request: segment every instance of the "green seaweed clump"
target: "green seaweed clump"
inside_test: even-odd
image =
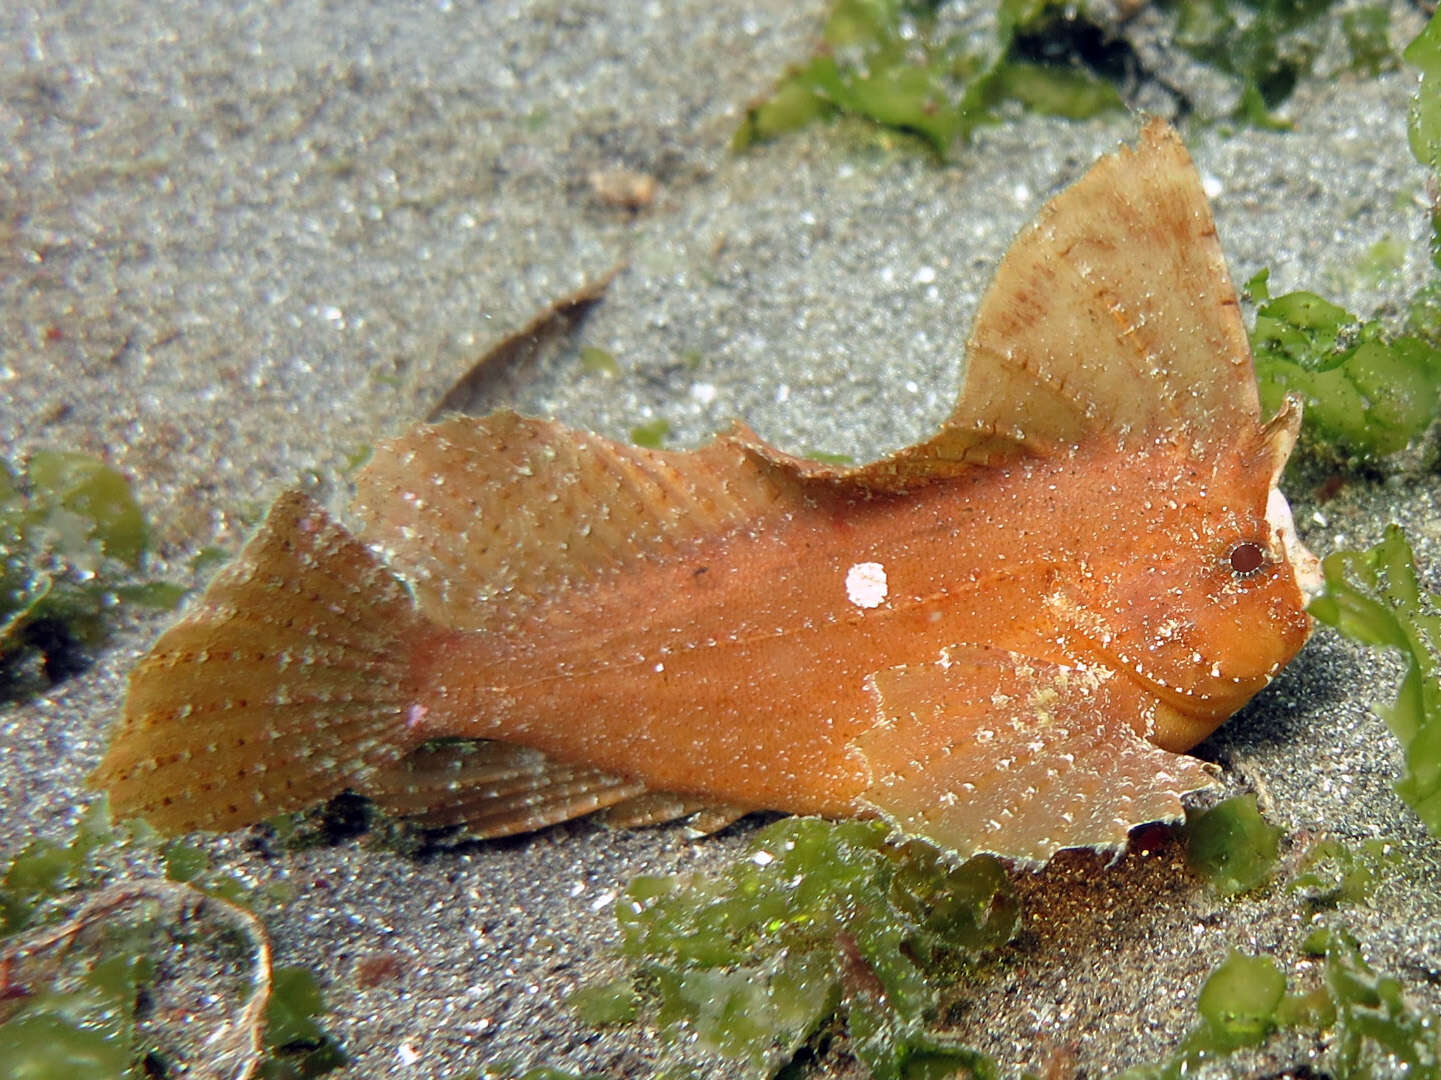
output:
[[[1233,951],[1227,960],[1209,976],[1197,1000],[1197,1011],[1201,1018],[1205,1041],[1219,1049],[1231,1050],[1260,1044],[1277,1027],[1277,1011],[1286,993],[1286,979],[1270,956],[1250,956]]]
[[[1201,1065],[1223,1058],[1237,1050],[1260,1045],[1279,1028],[1300,1025],[1321,1026],[1327,1018],[1325,1006],[1315,995],[1288,995],[1286,978],[1270,956],[1251,956],[1235,951],[1207,977],[1196,1003],[1200,1021],[1164,1063],[1131,1068],[1119,1074],[1118,1080],[1176,1080],[1194,1074]]]
[[[1404,1076],[1412,1080],[1438,1080],[1441,1076],[1441,1057],[1437,1057],[1441,1026],[1436,1015],[1415,1010],[1406,1001],[1399,981],[1376,973],[1363,959],[1357,940],[1343,928],[1331,927],[1310,936],[1305,944],[1306,951],[1325,956],[1325,991],[1334,1014],[1332,1039],[1328,1065],[1332,1075],[1343,1080],[1365,1080],[1383,1074]]]
[[[569,996],[566,1002],[583,1022],[593,1027],[602,1027],[629,1023],[636,1018],[638,1001],[632,981],[626,977],[614,981],[583,986]]]
[[[1260,814],[1255,795],[1247,794],[1226,799],[1213,807],[1189,818],[1184,828],[1188,864],[1223,895],[1237,895],[1255,888],[1270,878],[1276,863],[1281,830],[1267,822]]]
[[[122,600],[165,608],[175,607],[184,591],[175,585],[137,580],[148,539],[147,526],[124,477],[103,463],[80,453],[42,450],[32,455],[22,477],[0,460],[0,696],[36,689],[24,674],[27,658],[38,657],[46,680],[55,682],[77,670],[74,647],[94,644],[101,637],[104,612]]]
[[[1299,395],[1304,403],[1303,422],[1318,436],[1363,456],[1379,456],[1399,452],[1431,425],[1441,407],[1441,348],[1419,336],[1388,334],[1378,321],[1364,321],[1311,292],[1293,292],[1272,299],[1266,287],[1268,272],[1263,270],[1247,283],[1247,292],[1260,304],[1250,336],[1263,409],[1274,414],[1288,392]]]
[[[324,1030],[317,1020],[327,1009],[315,975],[310,969],[298,966],[275,968],[272,978],[271,995],[266,1007],[264,1041],[268,1052],[254,1074],[264,1080],[300,1080],[321,1075],[347,1064],[348,1060],[335,1037]]]
[[[632,428],[630,434],[632,443],[645,449],[661,449],[670,433],[670,424],[662,418]]]
[[[619,363],[613,354],[607,350],[596,346],[585,346],[580,349],[579,358],[581,367],[585,372],[610,376],[616,376],[620,374],[621,370]]]
[[[1337,838],[1327,836],[1315,842],[1306,853],[1298,868],[1300,872],[1288,883],[1288,887],[1315,908],[1330,908],[1342,904],[1362,903],[1369,898],[1382,871],[1398,858],[1392,842],[1383,838],[1368,839],[1355,846],[1344,844]]]
[[[95,861],[97,850],[115,838],[108,824],[108,811],[103,799],[91,805],[80,818],[70,839],[64,843],[42,838],[33,840],[15,854],[0,876],[0,939],[17,933],[44,916],[46,907],[77,889],[95,883],[100,873]]]
[[[1038,111],[1080,119],[1123,104],[1115,86],[1087,68],[1028,57],[1018,45],[1023,36],[1039,36],[1054,22],[1072,23],[1080,17],[1044,0],[1001,0],[995,35],[967,35],[945,32],[938,23],[935,3],[924,0],[835,0],[825,25],[819,54],[789,71],[769,97],[749,109],[732,143],[736,150],[834,114],[857,116],[881,126],[918,135],[941,157],[990,115],[998,102],[1009,99]]]
[[[313,973],[304,968],[269,968],[267,934],[235,879],[214,873],[204,852],[178,843],[155,852],[153,835],[128,825],[112,829],[103,798],[83,812],[69,841],[34,840],[0,869],[0,1076],[44,1080],[129,1080],[168,1075],[177,1055],[190,1063],[187,1074],[204,1080],[232,1075],[237,1053],[259,1058],[254,1075],[273,1080],[320,1076],[346,1062],[338,1043],[316,1021],[325,1008]],[[107,882],[108,869],[120,861],[162,855],[168,876]],[[264,1054],[249,1040],[263,1030]]]
[[[1338,4],[1333,0],[1171,0],[1165,5],[1176,12],[1175,42],[1191,56],[1237,79],[1242,87],[1236,118],[1263,127],[1286,127],[1270,112],[1288,98],[1302,76],[1310,72],[1331,33],[1338,33],[1348,56],[1350,70],[1373,75],[1395,66],[1396,60],[1386,37],[1390,14],[1381,5],[1351,6],[1336,19],[1326,18]]]
[[[1431,169],[1433,175],[1441,176],[1441,18],[1434,14],[1424,30],[1405,50],[1403,59],[1422,73],[1417,93],[1413,99],[1408,120],[1408,142],[1417,161]],[[1441,204],[1432,201],[1432,263],[1435,268],[1441,269]]]
[[[925,1029],[939,1003],[937,986],[980,951],[1006,943],[1016,927],[1018,908],[1002,866],[991,858],[977,858],[953,869],[932,849],[920,843],[889,844],[886,826],[872,822],[831,823],[801,817],[778,822],[757,834],[750,856],[713,881],[681,877],[640,877],[616,904],[625,953],[637,967],[636,986],[654,1006],[654,1020],[667,1034],[744,1062],[753,1076],[766,1076],[788,1063],[803,1043],[833,1015],[846,1019],[850,1051],[874,1077],[896,1080],[944,1065],[963,1074],[985,1073],[988,1060]]]
[[[1438,1055],[1439,1018],[1409,1006],[1397,979],[1379,975],[1366,963],[1352,934],[1337,926],[1313,932],[1302,945],[1302,951],[1326,958],[1322,985],[1305,992],[1293,992],[1272,958],[1234,952],[1207,978],[1196,1004],[1200,1022],[1164,1062],[1126,1070],[1117,1080],[1179,1080],[1237,1050],[1259,1046],[1277,1030],[1292,1029],[1323,1035],[1329,1048],[1323,1062],[1325,1074],[1340,1080],[1366,1080],[1383,1075],[1405,1076],[1413,1080],[1441,1080],[1441,1059]]]
[[[514,1064],[508,1062],[488,1064],[479,1074],[471,1074],[456,1080],[608,1080],[604,1075],[593,1073],[578,1073],[547,1066],[536,1067],[520,1073]]]
[[[1399,526],[1388,526],[1380,543],[1366,552],[1338,551],[1323,561],[1326,590],[1308,608],[1314,616],[1363,644],[1396,648],[1405,656],[1408,667],[1393,705],[1376,708],[1404,747],[1405,772],[1395,786],[1399,795],[1415,811],[1432,834],[1441,837],[1441,617],[1436,596],[1421,589],[1412,552]]]
[[[153,973],[153,966],[131,941],[124,945],[111,944],[110,954],[90,967],[77,984],[63,990],[49,988],[28,992],[21,1007],[0,1011],[0,1059],[6,1076],[38,1080],[119,1080],[144,1076],[135,1066],[139,1047],[133,1006],[141,988]]]

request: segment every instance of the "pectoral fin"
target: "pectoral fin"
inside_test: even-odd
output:
[[[1183,814],[1180,795],[1215,784],[1201,761],[1155,748],[1135,732],[1143,727],[1144,701],[1132,684],[1107,671],[1036,661],[1001,649],[964,647],[948,650],[934,663],[893,668],[870,676],[880,712],[877,725],[853,740],[872,770],[873,782],[862,798],[863,805],[905,832],[923,837],[962,857],[985,852],[1039,865],[1060,849],[1080,847],[1119,851],[1132,827],[1145,822],[1179,820]]]

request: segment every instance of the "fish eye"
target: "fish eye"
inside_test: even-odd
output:
[[[1255,541],[1241,541],[1231,547],[1227,560],[1232,571],[1239,577],[1249,577],[1262,569],[1267,561],[1264,549]]]

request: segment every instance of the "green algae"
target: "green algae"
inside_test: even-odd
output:
[[[277,968],[273,971],[271,993],[266,1010],[264,1040],[269,1052],[267,1058],[260,1063],[256,1075],[267,1080],[294,1080],[322,1075],[346,1064],[348,1060],[336,1039],[322,1028],[317,1019],[327,1010],[316,975],[305,967],[291,966]]]
[[[160,849],[166,880],[191,886],[201,893],[221,899],[249,911],[255,911],[262,900],[280,897],[275,888],[264,890],[258,894],[233,875],[218,870],[207,851],[179,840],[172,840]]]
[[[166,877],[174,882],[188,883],[198,878],[211,868],[212,863],[208,854],[201,848],[176,840],[166,845],[162,851]]]
[[[750,109],[732,144],[738,148],[797,128],[823,116],[840,113],[861,116],[877,124],[919,134],[942,156],[966,127],[968,116],[952,79],[956,60],[949,55],[950,43],[932,40],[934,20],[928,5],[897,0],[835,0],[823,30],[821,52],[784,76],[771,97]]]
[[[457,1078],[457,1080],[610,1080],[604,1074],[590,1073],[578,1073],[547,1066],[537,1067],[521,1072],[511,1063],[494,1063],[486,1066],[480,1073]]]
[[[612,981],[581,987],[568,997],[567,1004],[585,1024],[596,1027],[601,1027],[628,1023],[636,1018],[638,1007],[638,998],[633,982],[627,978],[620,978]]]
[[[124,476],[98,460],[73,452],[39,451],[31,455],[23,474],[0,460],[0,695],[14,696],[35,691],[79,669],[72,655],[76,647],[95,645],[103,636],[106,614],[120,602],[171,609],[186,591],[176,585],[138,580],[149,539],[147,525]],[[43,668],[43,677],[27,669],[34,661]]]
[[[944,1065],[968,1075],[985,1075],[987,1059],[927,1029],[939,1002],[939,987],[982,952],[1005,944],[1017,926],[1018,908],[1000,863],[983,857],[954,868],[924,843],[888,844],[886,827],[874,822],[833,823],[798,817],[778,822],[757,834],[749,855],[717,878],[639,877],[616,904],[624,954],[632,960],[646,1015],[672,1040],[689,1042],[744,1062],[750,1075],[767,1076],[786,1064],[811,1035],[836,1015],[847,1022],[848,1048],[873,1077],[896,1080]]]
[[[1390,44],[1389,35],[1392,14],[1382,4],[1372,4],[1342,12],[1341,26],[1350,59],[1350,69],[1360,75],[1373,77],[1398,68],[1400,59]]]
[[[1223,1051],[1258,1045],[1271,1035],[1277,1025],[1276,1013],[1286,993],[1286,978],[1270,956],[1250,956],[1234,950],[1225,962],[1212,973],[1203,986],[1196,1005],[1208,1043]]]
[[[1224,1058],[1235,1051],[1263,1044],[1281,1025],[1287,1015],[1310,1015],[1311,1011],[1298,1009],[1288,1001],[1286,977],[1270,956],[1252,956],[1233,950],[1225,961],[1208,976],[1197,999],[1198,1024],[1163,1063],[1132,1068],[1119,1074],[1118,1080],[1175,1080],[1192,1074],[1204,1064]]]
[[[1341,904],[1362,903],[1369,899],[1383,871],[1396,862],[1399,856],[1393,842],[1384,838],[1373,838],[1362,841],[1359,845],[1342,843],[1338,838],[1326,836],[1312,844],[1298,865],[1298,873],[1287,885],[1313,908],[1331,908]]]
[[[1404,1076],[1412,1080],[1438,1080],[1441,1076],[1438,1042],[1441,1027],[1436,1016],[1409,1004],[1398,980],[1378,973],[1366,963],[1356,938],[1343,927],[1331,926],[1312,932],[1302,944],[1302,952],[1325,957],[1322,984],[1305,991],[1292,991],[1283,972],[1270,956],[1252,956],[1234,951],[1207,979],[1196,1002],[1200,1023],[1163,1063],[1126,1070],[1118,1080],[1179,1080],[1209,1062],[1219,1061],[1237,1050],[1262,1045],[1279,1030],[1292,1029],[1312,1033],[1328,1045],[1323,1062],[1326,1074],[1338,1080],[1369,1080],[1381,1076]]]
[[[588,373],[616,376],[620,374],[620,366],[614,355],[607,350],[594,346],[585,346],[580,349],[579,360],[582,369]]]
[[[1405,332],[1395,333],[1378,319],[1364,320],[1313,292],[1299,291],[1272,298],[1268,288],[1268,271],[1262,270],[1246,284],[1246,293],[1259,305],[1250,337],[1263,407],[1274,413],[1288,393],[1304,400],[1304,427],[1321,440],[1362,458],[1386,456],[1406,448],[1430,427],[1441,411],[1441,281],[1434,277],[1408,300]],[[1405,59],[1423,73],[1411,110],[1408,137],[1414,157],[1437,173],[1441,169],[1441,26],[1434,16],[1422,34],[1405,49]],[[1375,39],[1385,37],[1384,20],[1362,7],[1347,14],[1353,47],[1372,69],[1382,62]],[[1375,242],[1359,270],[1363,278],[1378,279],[1395,272],[1404,263],[1404,249],[1392,237]],[[1441,271],[1441,247],[1436,240],[1441,221],[1433,208],[1432,263]],[[1304,0],[1296,9],[1320,5],[1330,0]],[[1370,52],[1361,47],[1365,41],[1374,41]]]
[[[190,558],[188,565],[191,572],[195,574],[202,574],[218,568],[228,562],[233,557],[233,553],[224,549],[214,546],[205,546]],[[368,459],[370,449],[367,445],[365,449],[365,454]]]
[[[0,1010],[0,1074],[11,1076],[123,1080],[165,1074],[166,1055],[159,1046],[175,1033],[189,1033],[195,1018],[169,1032],[154,1004],[171,988],[160,983],[176,979],[177,950],[195,949],[224,969],[231,931],[201,930],[195,925],[195,906],[211,895],[259,929],[251,909],[275,898],[273,890],[252,893],[233,877],[217,873],[204,850],[176,841],[160,849],[152,830],[134,823],[111,827],[103,798],[85,809],[68,841],[36,839],[15,854],[0,874]],[[267,1052],[255,1074],[275,1080],[318,1076],[345,1063],[338,1042],[318,1025],[325,1006],[313,973],[303,968],[276,968],[270,978],[270,993],[263,1016]],[[168,878],[115,880],[113,866],[129,860],[159,857]],[[70,931],[60,930],[66,943],[59,948],[42,944],[79,904],[83,920]],[[120,898],[91,917],[82,913],[107,896]],[[259,947],[250,940],[236,957]],[[167,917],[165,903],[181,905]],[[143,909],[159,904],[161,911],[148,915]],[[211,992],[197,985],[195,997]],[[196,978],[219,976],[201,970]]]
[[[97,883],[100,872],[95,856],[102,846],[114,842],[115,834],[108,824],[108,813],[103,799],[90,806],[80,818],[70,839],[63,843],[43,838],[33,840],[14,855],[0,876],[0,939],[27,929],[56,900],[82,887]]]
[[[661,449],[670,434],[670,424],[663,418],[634,426],[630,432],[630,437],[633,444],[648,449]]]
[[[916,134],[942,159],[980,124],[994,121],[1007,102],[1049,115],[1080,119],[1123,106],[1120,87],[1133,81],[1140,66],[1111,14],[1098,5],[1056,3],[1051,0],[999,0],[989,32],[965,32],[937,16],[938,5],[922,0],[833,0],[816,55],[790,68],[767,97],[750,107],[732,142],[737,150],[831,116],[855,116],[886,129]],[[1353,73],[1370,77],[1398,66],[1388,38],[1389,12],[1380,5],[1342,5],[1336,0],[1165,0],[1159,7],[1176,47],[1231,78],[1239,90],[1231,118],[1266,128],[1290,127],[1274,113],[1328,48]]]
[[[1400,983],[1392,977],[1380,975],[1366,963],[1357,941],[1345,928],[1333,927],[1308,939],[1311,950],[1325,955],[1325,989],[1335,1014],[1328,1066],[1337,1080],[1368,1080],[1379,1075],[1400,1075],[1412,1080],[1437,1080],[1441,1075],[1441,1061],[1438,1057],[1438,1038],[1441,1034],[1437,1016],[1414,1008],[1407,1002]]]
[[[828,13],[818,54],[788,70],[768,97],[750,107],[731,144],[738,150],[829,116],[856,116],[884,128],[918,135],[942,159],[979,124],[992,120],[1000,103],[1011,100],[1033,110],[1080,119],[1123,104],[1115,87],[1098,73],[1071,62],[1038,59],[1044,49],[1027,50],[1025,38],[1044,38],[1053,26],[1085,21],[1082,12],[1037,0],[1001,0],[992,35],[969,35],[945,28],[936,17],[936,4],[914,0],[836,0]]]
[[[1408,142],[1416,160],[1431,170],[1433,176],[1441,175],[1441,19],[1434,14],[1423,31],[1406,49],[1403,55],[1407,63],[1419,70],[1421,78],[1408,118]],[[1432,219],[1432,264],[1441,271],[1441,214],[1433,200]]]
[[[1382,456],[1402,450],[1430,426],[1441,407],[1441,348],[1418,335],[1391,335],[1378,320],[1364,321],[1312,292],[1297,291],[1271,299],[1267,287],[1267,272],[1263,270],[1247,283],[1246,292],[1260,304],[1250,336],[1263,409],[1277,412],[1287,394],[1298,395],[1304,402],[1303,424],[1318,437],[1361,456]]]
[[[132,1001],[150,974],[149,961],[129,950],[115,952],[89,969],[78,987],[63,992],[47,988],[28,995],[24,1007],[0,1022],[0,1062],[4,1062],[6,1076],[36,1080],[116,1080],[143,1075],[136,1066],[137,1035]]]
[[[1375,286],[1396,277],[1404,267],[1407,249],[1403,242],[1388,234],[1370,246],[1357,268],[1358,275],[1362,281]]]
[[[1260,814],[1255,795],[1247,794],[1230,798],[1205,811],[1189,816],[1183,830],[1188,864],[1222,895],[1236,895],[1252,890],[1269,880],[1274,871],[1278,853],[1281,830],[1267,822]]]
[[[1403,775],[1396,785],[1397,794],[1415,811],[1432,834],[1441,837],[1441,617],[1436,596],[1421,589],[1413,554],[1400,527],[1388,525],[1381,542],[1367,551],[1337,551],[1322,561],[1326,590],[1308,608],[1315,617],[1363,644],[1400,650],[1408,667],[1392,705],[1375,707],[1402,745],[1405,765]]]
[[[1120,109],[1125,107],[1119,92],[1113,84],[1084,68],[1070,68],[1028,61],[1016,60],[1000,66],[993,73],[987,97],[989,101],[1014,100],[1030,111],[1075,120],[1086,119],[1103,111]]]
[[[1287,100],[1302,77],[1309,74],[1332,34],[1338,34],[1346,52],[1348,69],[1370,76],[1395,67],[1396,59],[1387,39],[1388,12],[1377,4],[1343,9],[1333,0],[1169,0],[1163,6],[1175,16],[1175,43],[1192,56],[1237,80],[1242,90],[1234,118],[1259,126],[1288,127],[1272,111]]]

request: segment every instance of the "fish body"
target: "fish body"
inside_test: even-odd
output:
[[[984,850],[1039,863],[1064,846],[1117,847],[1134,824],[1179,817],[1181,795],[1213,782],[1202,764],[1182,755],[1266,685],[1307,639],[1306,595],[1320,579],[1275,485],[1297,434],[1299,405],[1262,422],[1246,338],[1198,179],[1174,132],[1152,123],[1137,149],[1108,157],[1048,205],[1007,256],[976,318],[959,405],[937,436],[870,465],[842,469],[788,456],[741,426],[694,452],[647,451],[512,413],[421,426],[382,446],[356,484],[357,539],[299,494],[284,497],[241,557],[135,669],[125,715],[97,776],[118,812],[139,812],[164,829],[233,827],[355,787],[396,812],[498,836],[603,808],[629,823],[710,807],[717,822],[750,809],[883,818],[960,856]]]

